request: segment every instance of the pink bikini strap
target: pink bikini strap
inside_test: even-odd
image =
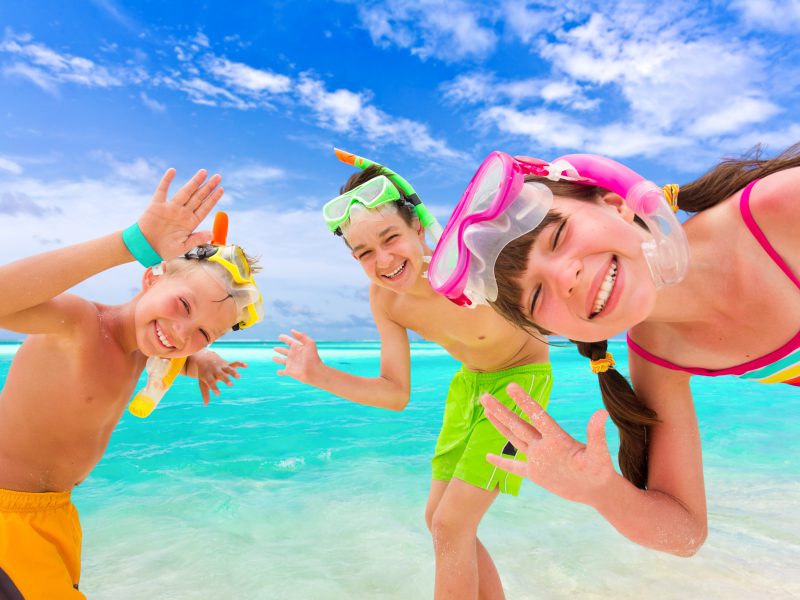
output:
[[[750,209],[749,202],[750,191],[758,180],[758,178],[746,186],[742,192],[740,200],[740,209],[742,216],[744,222],[752,234],[766,252],[775,263],[798,288],[800,288],[800,281],[770,243],[756,222]]]

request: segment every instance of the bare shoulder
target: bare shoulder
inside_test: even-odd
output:
[[[800,166],[772,174],[755,184],[751,191],[750,198],[750,204],[752,212],[762,229],[779,233],[783,231],[796,233],[796,227],[800,220]]]
[[[93,331],[92,325],[98,326],[98,308],[96,304],[78,296],[71,294],[64,293],[39,305],[31,307],[3,318],[0,324],[3,328],[22,333],[31,334],[49,334],[70,337],[83,337]]]
[[[772,174],[755,184],[750,195],[750,206],[754,219],[771,244],[796,273],[800,267],[800,238],[797,234],[800,223],[800,166]]]

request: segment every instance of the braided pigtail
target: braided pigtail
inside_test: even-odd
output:
[[[619,430],[620,444],[618,459],[623,476],[641,489],[646,489],[648,476],[648,427],[658,422],[657,414],[641,402],[625,377],[613,368],[614,362],[607,350],[607,341],[589,342],[578,342],[573,340],[581,354],[592,361],[592,369],[597,373],[604,404],[612,420]]]

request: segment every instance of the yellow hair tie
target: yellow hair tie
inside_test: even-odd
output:
[[[680,188],[678,184],[666,184],[662,189],[665,197],[673,211],[676,212],[678,211],[678,196]]]
[[[591,371],[596,374],[605,372],[614,367],[615,362],[611,353],[607,352],[604,358],[590,361]]]

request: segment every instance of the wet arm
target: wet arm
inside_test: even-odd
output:
[[[604,493],[597,494],[591,503],[618,531],[633,541],[647,547],[681,556],[691,556],[697,552],[707,536],[707,516],[700,437],[687,374],[673,371],[648,363],[637,356],[630,355],[631,378],[638,395],[659,415],[660,423],[652,427],[650,440],[648,490],[640,490],[619,475],[612,477],[607,483]]]
[[[410,394],[410,351],[407,333],[404,328],[390,321],[382,323],[376,318],[381,340],[380,376],[371,378],[353,375],[333,368],[323,364],[316,381],[313,385],[354,402],[385,409],[400,411],[406,407]]]
[[[381,337],[381,352],[380,375],[376,377],[361,377],[326,365],[320,358],[314,340],[303,333],[293,330],[291,336],[283,334],[280,338],[288,347],[275,347],[276,355],[272,361],[285,366],[277,374],[288,376],[356,403],[398,411],[403,410],[408,403],[410,386],[410,351],[406,330],[386,316],[381,309],[376,310],[374,301],[371,297],[372,312]]]

